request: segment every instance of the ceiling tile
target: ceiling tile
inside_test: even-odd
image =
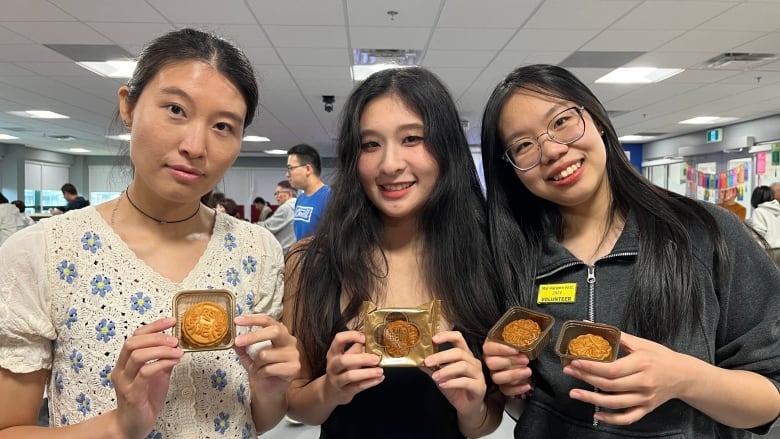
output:
[[[649,51],[657,48],[677,37],[682,34],[682,30],[606,30],[584,44],[580,49],[586,51]]]
[[[351,47],[356,49],[360,48],[365,49],[408,49],[421,50],[425,48],[430,36],[431,32],[430,28],[403,28],[397,27],[377,29],[376,27],[355,26],[351,26],[349,31]]]
[[[617,68],[623,66],[644,53],[640,52],[605,52],[579,51],[572,54],[560,63],[561,66],[571,68],[575,67],[586,68]]]
[[[489,28],[504,28],[515,29],[521,26],[544,0],[492,0],[487,4],[482,2],[470,0],[447,0],[445,4],[438,23],[438,27],[466,27]],[[485,13],[488,6],[493,13]]]
[[[505,50],[510,50],[515,51],[519,50],[526,51],[573,51],[577,50],[595,36],[598,32],[594,30],[570,30],[566,29],[556,30],[530,29],[523,29],[516,33],[512,40],[506,45]]]
[[[2,15],[0,15],[0,23],[8,22],[29,21],[75,21],[75,19],[59,8],[47,1],[41,0],[3,0],[2,9]]]
[[[347,34],[343,26],[287,26],[269,25],[264,27],[269,37],[271,43],[276,47],[298,47],[321,48],[347,48]]]
[[[528,29],[565,29],[569,30],[586,29],[601,29],[614,22],[640,3],[639,1],[619,0],[579,0],[575,1],[565,0],[546,0],[524,27]]]
[[[434,33],[428,49],[439,50],[494,50],[505,45],[515,33],[514,29],[486,29],[464,28],[443,28],[439,27]]]
[[[402,0],[394,0],[391,5],[387,1],[375,0],[346,0],[348,21],[352,25],[370,26],[372,27],[383,26],[391,28],[413,27],[417,26],[430,27],[435,23],[439,13],[440,2],[434,1]],[[399,13],[393,17],[387,13],[391,10]]]
[[[702,29],[722,31],[723,30],[732,30],[736,31],[747,30],[743,27],[745,23],[750,23],[749,30],[768,31],[774,31],[780,29],[780,23],[777,21],[780,16],[780,3],[755,2],[751,3],[744,3],[738,4],[724,13],[712,18],[698,28]]]
[[[48,43],[69,44],[110,44],[110,41],[88,26],[79,22],[16,22],[14,23],[4,23],[5,27],[35,42],[44,44]]]
[[[495,51],[465,51],[455,50],[451,51],[435,50],[429,50],[426,54],[423,61],[423,66],[432,68],[447,67],[479,67],[488,65],[495,54]]]
[[[344,18],[345,14],[342,6],[343,0],[290,0],[270,2],[266,0],[247,0],[247,3],[259,21],[263,25],[344,25]]]
[[[351,55],[348,49],[326,49],[294,48],[279,48],[278,52],[284,62],[290,65],[328,65],[333,66],[346,65],[350,65],[351,61]]]
[[[730,52],[735,48],[757,38],[761,37],[763,34],[759,32],[747,31],[697,31],[696,30],[685,33],[657,49],[660,51],[668,52],[675,51],[701,51],[714,49],[723,52]]]
[[[162,14],[169,21],[175,23],[204,23],[227,24],[256,24],[253,13],[246,6],[244,2],[234,1],[222,1],[217,5],[211,0],[146,0],[149,4]]]
[[[137,1],[115,0],[55,0],[56,6],[82,22],[92,21],[101,22],[146,23],[165,23],[167,20],[145,2]]]
[[[615,22],[611,27],[612,29],[635,30],[689,30],[726,11],[734,6],[735,2],[711,2],[676,0],[666,1],[645,1]]]
[[[143,46],[156,36],[164,34],[175,29],[172,25],[164,23],[122,23],[100,22],[92,22],[87,24],[113,43],[124,46],[134,45],[139,46]],[[138,53],[135,50],[130,53]]]

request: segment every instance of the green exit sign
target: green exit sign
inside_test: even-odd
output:
[[[718,129],[708,130],[707,133],[706,142],[709,143],[719,142],[722,141],[723,128],[719,128]]]

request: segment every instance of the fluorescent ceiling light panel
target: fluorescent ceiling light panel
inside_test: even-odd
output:
[[[137,62],[133,60],[109,60],[102,62],[76,62],[76,64],[103,77],[116,78],[131,78]]]
[[[733,117],[728,117],[706,116],[700,116],[678,122],[678,124],[689,124],[702,125],[718,123],[734,121],[739,118]]]
[[[597,83],[632,84],[645,84],[659,82],[669,78],[684,71],[683,69],[662,69],[650,67],[633,67],[629,68],[618,68],[596,80]]]
[[[264,150],[263,152],[267,154],[274,155],[286,155],[287,153],[287,151],[285,150],[277,149],[274,149],[270,150]]]
[[[53,112],[44,110],[29,110],[25,111],[10,111],[7,113],[17,116],[30,118],[43,119],[68,119],[68,116]]]
[[[105,136],[106,138],[114,140],[127,141],[131,140],[131,134],[129,133],[123,133],[125,134],[113,135],[109,135]]]
[[[20,139],[17,137],[5,134],[0,134],[0,140],[11,140]]]
[[[410,49],[353,49],[353,59],[351,72],[353,81],[362,81],[375,72],[394,68],[414,66],[418,65],[423,51]]]
[[[243,141],[250,142],[269,142],[270,140],[269,138],[261,136],[257,136],[250,135],[243,137]]]
[[[66,151],[74,153],[86,153],[91,152],[90,150],[83,148],[70,148]]]
[[[627,136],[622,136],[618,138],[619,141],[624,142],[631,142],[648,140],[654,138],[653,136],[633,135],[625,135]]]

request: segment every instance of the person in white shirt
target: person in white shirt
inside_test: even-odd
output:
[[[751,219],[750,225],[758,234],[765,239],[771,248],[780,248],[780,203],[774,197],[774,191],[768,186],[758,186],[753,192],[751,199],[751,204],[754,209]]]

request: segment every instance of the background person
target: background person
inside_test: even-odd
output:
[[[0,194],[0,245],[6,241],[10,236],[19,230],[24,227],[22,219],[16,206],[8,202],[9,201],[4,195]]]
[[[25,212],[26,206],[24,202],[20,200],[15,200],[10,203],[16,206],[19,211],[21,219],[22,224],[24,227],[35,224],[35,221]]]
[[[156,39],[142,51],[132,78],[118,90],[119,115],[132,136],[128,147],[134,178],[119,198],[46,220],[23,230],[0,248],[0,264],[6,273],[0,279],[0,395],[0,438],[154,438],[251,437],[274,426],[286,411],[285,391],[300,368],[295,340],[275,318],[280,312],[283,283],[283,256],[277,242],[265,230],[207,208],[199,201],[224,175],[237,158],[245,128],[252,122],[257,107],[258,89],[251,63],[234,45],[205,32],[181,28]],[[173,297],[179,290],[225,289],[235,294],[236,335],[234,352],[215,350],[184,353],[171,333]],[[41,397],[48,381],[51,428],[35,427]],[[253,359],[248,353],[247,346],[264,341],[272,342]]]
[[[482,126],[482,151],[487,188],[488,212],[493,253],[508,304],[518,304],[550,314],[556,319],[553,334],[558,334],[564,321],[585,319],[621,327],[621,357],[610,363],[576,359],[565,368],[549,347],[529,367],[527,355],[491,341],[484,344],[485,362],[506,396],[518,396],[533,389],[515,429],[515,438],[664,436],[749,438],[751,431],[765,434],[780,412],[780,340],[777,336],[779,308],[780,273],[741,220],[717,207],[664,190],[645,179],[629,164],[605,109],[592,92],[566,69],[547,65],[534,65],[516,68],[494,90],[485,108]],[[544,285],[568,285],[566,303],[547,299],[539,288]]]
[[[780,248],[780,203],[774,197],[775,193],[769,186],[759,186],[753,190],[751,197],[751,205],[754,209],[751,218],[750,225],[767,243],[772,248]]]
[[[274,195],[278,205],[276,211],[267,220],[257,223],[261,226],[269,230],[276,238],[282,247],[284,253],[287,253],[288,249],[296,242],[293,226],[293,221],[295,213],[295,208],[296,200],[295,196],[296,190],[285,180],[278,182]]]
[[[484,203],[475,167],[454,103],[444,85],[431,72],[418,68],[384,70],[369,77],[352,92],[342,113],[338,149],[338,162],[332,196],[317,233],[293,247],[288,254],[285,293],[285,321],[299,339],[304,368],[288,391],[290,417],[321,427],[321,438],[447,438],[480,437],[496,429],[502,417],[502,399],[497,391],[489,392],[479,357],[479,348],[491,323],[500,317],[485,231]],[[442,300],[442,316],[433,339],[440,351],[425,358],[425,368],[379,368],[379,356],[362,352],[366,342],[359,313],[362,302],[371,300],[380,307],[414,307],[436,299]],[[391,422],[383,422],[377,413],[396,413]]]
[[[89,201],[83,197],[78,195],[76,187],[70,183],[66,183],[60,188],[63,196],[67,202],[66,206],[57,208],[53,208],[52,213],[55,214],[64,213],[73,210],[79,209],[90,205]]]
[[[294,224],[295,238],[299,240],[313,233],[323,214],[330,192],[330,187],[322,182],[320,177],[322,169],[320,156],[316,149],[306,144],[300,144],[288,149],[287,174],[288,180],[292,187],[303,192],[297,195]]]
[[[259,211],[259,217],[258,221],[263,221],[267,219],[273,212],[273,211],[268,202],[262,197],[259,196],[254,199],[253,203],[254,207]]]

